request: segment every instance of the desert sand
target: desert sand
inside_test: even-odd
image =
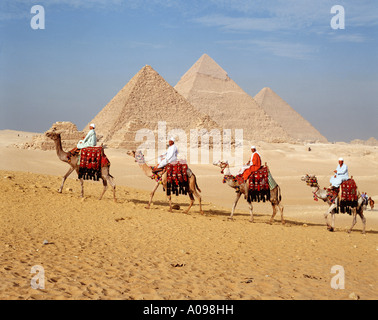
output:
[[[272,225],[267,223],[272,211],[269,203],[254,203],[255,223],[250,223],[247,202],[241,198],[235,213],[235,221],[227,220],[236,193],[223,183],[219,168],[209,164],[192,165],[202,192],[204,215],[200,215],[197,201],[188,215],[182,214],[189,201],[188,197],[180,196],[172,200],[182,208],[170,213],[163,191],[159,188],[151,210],[144,209],[154,182],[145,177],[135,162],[122,149],[107,149],[106,153],[111,162],[110,171],[117,183],[117,203],[112,202],[112,193],[108,190],[103,199],[98,201],[102,188],[102,182],[85,181],[85,198],[80,198],[80,184],[73,174],[67,181],[62,194],[57,193],[63,175],[69,166],[59,161],[54,151],[31,150],[15,148],[9,145],[30,141],[32,133],[4,130],[0,134],[0,205],[1,211],[0,243],[2,247],[0,269],[0,299],[22,300],[29,299],[76,299],[80,300],[105,299],[222,299],[238,300],[261,299],[377,299],[378,295],[378,220],[377,209],[364,211],[367,221],[366,235],[361,234],[362,223],[358,221],[352,233],[348,234],[345,230],[351,226],[352,217],[344,214],[336,215],[336,232],[327,232],[323,215],[327,208],[326,203],[314,201],[310,188],[299,179],[306,173],[316,174],[321,185],[326,186],[340,156],[344,157],[350,173],[356,181],[360,191],[366,191],[374,200],[378,201],[378,147],[355,144],[338,143],[299,144],[255,142],[263,162],[267,162],[276,181],[281,186],[286,224],[282,226],[278,216]],[[334,290],[331,286],[331,268],[336,265],[343,266],[345,273],[345,289]],[[45,274],[45,289],[32,289],[32,266],[42,266]],[[249,156],[247,147],[244,156],[247,160]]]

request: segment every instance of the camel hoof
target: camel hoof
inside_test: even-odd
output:
[[[228,220],[233,221],[235,220],[231,217],[228,217]]]
[[[332,227],[327,227],[327,229],[328,231],[333,232],[334,230],[334,228]]]
[[[150,206],[146,206],[145,209],[150,209]]]
[[[202,211],[199,212],[201,213],[199,214],[204,215],[204,212]]]

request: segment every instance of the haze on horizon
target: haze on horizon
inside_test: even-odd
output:
[[[173,87],[200,56],[205,52],[216,61],[243,90],[253,97],[264,87],[270,87],[330,141],[349,141],[356,139],[378,138],[378,106],[375,98],[378,86],[378,8],[374,0],[349,1],[311,0],[242,1],[224,0],[193,1],[175,0],[166,1],[160,0],[49,0],[5,0],[0,3],[0,128],[44,133],[55,121],[72,121],[81,130],[144,65],[152,65]],[[30,23],[34,15],[29,11],[37,3],[45,8],[45,30],[32,30]],[[332,17],[331,9],[336,4],[345,7],[345,29],[333,29],[330,24]]]

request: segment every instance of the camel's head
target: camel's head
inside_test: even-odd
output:
[[[129,150],[125,153],[127,153],[127,155],[132,156],[134,159],[135,157],[136,152],[133,150]]]
[[[227,168],[229,165],[227,160],[223,161],[220,160],[216,162],[213,162],[213,165],[217,166],[221,168],[221,172],[223,175],[225,168]]]
[[[53,140],[58,140],[60,138],[60,134],[55,132],[56,131],[49,131],[45,133],[46,136]]]
[[[145,161],[143,153],[139,150],[135,151],[128,151],[127,154],[133,156],[135,158],[135,162],[136,162],[141,165],[141,164],[145,164]]]
[[[318,182],[316,177],[315,175],[311,175],[307,174],[303,176],[302,176],[301,180],[305,182],[306,182],[306,184],[312,187],[316,187],[318,186]]]

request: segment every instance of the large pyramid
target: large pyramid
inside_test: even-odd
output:
[[[195,108],[170,85],[150,66],[144,66],[117,94],[89,123],[94,123],[96,124],[96,134],[102,136],[101,142],[112,148],[125,148],[132,149],[138,147],[142,142],[135,142],[137,131],[144,129],[152,131],[156,138],[156,148],[158,145],[158,135],[159,123],[164,122],[166,127],[166,134],[175,128],[184,131],[187,136],[187,142],[189,143],[190,129],[205,129],[209,131],[214,128],[221,129],[209,116],[202,113]],[[88,130],[89,124],[83,129],[86,133]],[[163,145],[167,142],[163,140]]]
[[[244,139],[254,141],[283,142],[291,142],[292,138],[288,134],[277,122],[260,107],[253,98],[241,89],[215,61],[206,54],[204,54],[185,74],[176,85],[175,89],[183,96],[194,106],[211,117],[215,121],[225,129],[243,129]]]
[[[327,142],[327,139],[306,120],[278,95],[270,88],[264,87],[254,98],[255,100],[265,111],[269,115],[280,124],[289,135],[294,139],[302,141],[321,142]]]

